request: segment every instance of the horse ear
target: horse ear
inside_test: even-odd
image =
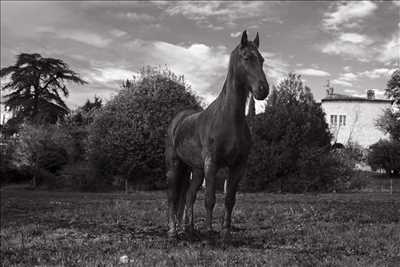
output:
[[[259,47],[259,36],[258,31],[256,35],[256,36],[253,42],[256,46],[258,49]]]
[[[242,34],[241,42],[241,46],[243,47],[247,45],[248,40],[247,37],[247,33],[245,29]]]

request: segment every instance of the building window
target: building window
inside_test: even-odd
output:
[[[331,125],[335,125],[333,126],[337,125],[337,115],[331,115],[330,117],[330,121]]]
[[[339,118],[339,126],[345,126],[346,124],[346,115],[340,115]]]

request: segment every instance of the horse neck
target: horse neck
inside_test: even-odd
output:
[[[228,123],[239,123],[245,120],[245,110],[246,102],[248,95],[248,91],[243,83],[241,78],[238,74],[234,66],[230,62],[228,73],[224,84],[223,89],[218,97],[219,103],[221,108],[220,109],[221,114],[226,118]]]

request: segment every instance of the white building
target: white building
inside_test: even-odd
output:
[[[380,139],[388,138],[389,137],[376,127],[376,120],[383,114],[385,109],[391,108],[392,100],[382,99],[376,99],[375,96],[374,90],[368,90],[365,98],[337,94],[333,92],[333,88],[329,88],[327,96],[321,100],[321,105],[326,115],[326,119],[333,137],[332,143],[345,146],[350,143],[356,143],[364,147],[368,147],[376,142]]]

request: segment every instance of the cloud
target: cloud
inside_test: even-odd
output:
[[[349,86],[349,87],[353,86],[353,84],[349,82],[343,80],[337,79],[335,79],[330,82],[333,84],[345,86]]]
[[[348,73],[341,74],[339,79],[347,81],[353,81],[357,79],[359,77],[355,74],[350,72]]]
[[[230,36],[234,38],[236,38],[240,36],[242,32],[238,31],[239,32],[231,33],[230,32]]]
[[[271,84],[276,84],[280,82],[289,72],[289,65],[283,60],[277,57],[275,54],[267,52],[261,52],[261,53],[265,60],[264,64],[264,68],[263,68],[266,74],[268,82]]]
[[[136,39],[126,44],[128,51],[134,51],[137,56],[135,60],[138,65],[167,65],[172,71],[178,75],[184,75],[185,80],[190,84],[192,88],[198,95],[205,96],[215,96],[221,90],[225,76],[227,72],[229,59],[229,53],[225,46],[218,46],[214,47],[199,43],[195,43],[187,46],[174,44],[162,41],[147,41]]]
[[[341,33],[339,36],[339,40],[343,42],[347,42],[357,44],[361,44],[368,45],[373,43],[374,41],[367,36],[356,33]]]
[[[393,34],[393,35],[391,39],[386,41],[382,46],[380,50],[380,54],[379,59],[383,62],[388,62],[395,61],[400,62],[400,31],[398,32]]]
[[[339,76],[338,78],[331,81],[332,83],[333,84],[345,86],[353,86],[352,82],[358,79],[358,75],[350,72],[346,73],[344,73]]]
[[[400,32],[395,32],[392,37],[377,44],[370,38],[368,36],[355,33],[341,33],[337,35],[335,39],[320,46],[321,52],[332,55],[340,55],[350,59],[354,59],[362,62],[375,61],[382,62],[387,64],[400,61],[400,42],[399,38]]]
[[[335,40],[327,43],[321,46],[321,51],[324,53],[332,55],[342,55],[349,58],[364,62],[368,61],[373,58],[374,54],[376,54],[376,51],[366,49],[366,46],[363,44],[356,44],[352,42],[344,41],[340,40]]]
[[[349,71],[351,70],[351,66],[345,66],[344,65],[343,70],[348,72]]]
[[[357,75],[364,77],[371,78],[369,79],[374,79],[383,78],[381,77],[387,78],[391,76],[391,75],[396,69],[381,68],[377,68],[377,69],[370,70],[361,72]]]
[[[337,30],[339,26],[352,27],[356,26],[358,21],[372,14],[377,8],[377,4],[371,1],[352,1],[348,2],[341,2],[334,5],[335,10],[332,12],[326,12],[324,15],[323,25],[325,29],[332,30]]]
[[[60,31],[57,35],[61,38],[70,39],[79,42],[98,47],[103,48],[107,46],[111,41],[111,39],[105,38],[100,35],[95,33],[77,30],[73,30],[66,32]]]
[[[300,69],[295,72],[302,75],[314,76],[323,77],[330,76],[330,74],[328,72],[316,69],[308,68],[304,68],[306,69]]]
[[[143,13],[129,12],[121,12],[115,15],[118,17],[124,19],[126,19],[132,22],[147,22],[145,23],[153,22],[157,20],[156,18],[148,14]]]
[[[355,94],[358,92],[356,90],[350,89],[345,89],[344,92],[351,94]]]
[[[250,18],[252,19],[260,17],[268,17],[270,21],[280,21],[268,10],[273,4],[260,1],[211,1],[207,2],[203,1],[176,1],[178,2],[166,3],[161,4],[160,7],[164,8],[164,11],[171,16],[182,15],[185,17],[198,23],[208,24],[211,18],[226,25],[234,26],[238,20],[243,19]]]
[[[334,84],[348,87],[353,86],[353,82],[358,80],[361,78],[367,78],[372,79],[385,78],[385,79],[389,78],[391,74],[396,69],[380,68],[376,68],[378,69],[369,70],[356,73],[349,72],[340,74],[338,78],[331,81],[333,85]]]
[[[122,81],[128,79],[132,79],[133,76],[138,76],[138,73],[130,71],[130,70],[115,68],[107,67],[109,68],[100,68],[96,67],[98,68],[94,68],[95,71],[91,73],[89,77],[91,80],[103,83],[116,82],[120,85]]]
[[[123,31],[119,29],[112,29],[110,32],[110,34],[117,38],[127,35],[127,32]]]
[[[96,33],[83,30],[75,29],[55,29],[50,26],[41,26],[34,29],[38,33],[43,33],[52,34],[58,38],[71,40],[93,46],[101,48],[105,48],[107,46],[111,43],[112,39],[108,38]]]
[[[381,98],[385,96],[385,91],[384,90],[376,89],[371,89],[374,90],[375,94],[375,96],[377,96],[381,97]]]

